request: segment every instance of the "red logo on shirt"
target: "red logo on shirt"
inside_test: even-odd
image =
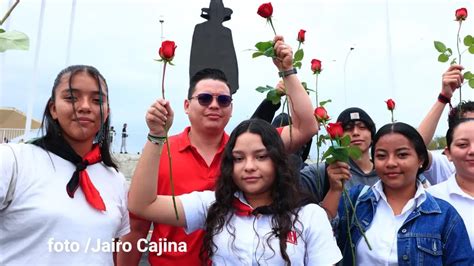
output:
[[[287,242],[292,244],[297,245],[297,235],[296,231],[290,231],[287,236]]]

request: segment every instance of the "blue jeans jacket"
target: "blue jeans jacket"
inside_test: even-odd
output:
[[[426,200],[409,215],[399,230],[397,239],[398,261],[398,265],[474,265],[474,253],[471,247],[468,235],[463,220],[454,208],[447,202],[431,196],[428,192]],[[370,226],[377,209],[377,202],[373,191],[370,188],[366,193],[359,198],[359,202],[356,208],[356,216],[365,232]],[[348,242],[347,227],[347,217],[343,203],[350,204],[343,197],[340,202],[338,212],[340,218],[337,230],[338,240],[338,244],[343,254],[342,265],[352,265],[352,252]],[[360,231],[355,224],[351,211],[349,211],[350,219],[350,228],[352,241],[351,245],[355,248],[357,243],[364,240]],[[363,186],[359,185],[351,189],[349,195],[354,205]],[[378,248],[372,246],[372,250]]]

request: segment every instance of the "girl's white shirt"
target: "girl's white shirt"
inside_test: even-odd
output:
[[[244,216],[232,215],[230,222],[225,224],[222,231],[214,237],[214,242],[218,248],[211,260],[216,265],[257,265],[257,261],[261,265],[284,265],[284,261],[281,256],[278,239],[273,235],[268,244],[267,239],[272,234],[271,215]],[[289,237],[286,251],[293,265],[333,265],[343,258],[338,247],[326,213],[321,207],[315,204],[309,204],[302,207],[298,213],[298,221],[292,235],[297,236],[295,241]],[[186,221],[186,232],[190,233],[198,229],[203,229],[207,215],[208,209],[215,200],[215,194],[212,190],[211,191],[194,192],[180,196],[184,209]],[[241,192],[235,193],[242,203],[249,205]]]

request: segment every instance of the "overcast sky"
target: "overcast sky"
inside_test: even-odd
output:
[[[456,8],[466,7],[470,13],[462,28],[461,35],[474,34],[474,1],[427,0],[277,0],[272,2],[274,9],[274,24],[277,32],[285,36],[288,42],[296,50],[296,34],[301,29],[306,29],[305,56],[299,78],[314,89],[314,78],[310,70],[310,59],[317,58],[323,61],[323,71],[319,78],[319,100],[331,99],[332,103],[326,105],[331,117],[336,117],[345,107],[358,106],[366,110],[373,118],[378,128],[391,120],[383,100],[393,98],[396,102],[395,119],[417,126],[435,100],[440,90],[441,76],[448,65],[437,62],[438,53],[433,46],[433,40],[442,41],[455,51],[458,24],[453,20]],[[147,130],[144,120],[146,110],[153,100],[161,95],[161,78],[162,64],[154,61],[161,43],[160,14],[164,19],[164,37],[177,43],[175,65],[167,69],[166,90],[175,112],[175,120],[171,133],[178,133],[189,123],[183,111],[183,104],[187,91],[190,48],[194,26],[205,21],[200,16],[202,7],[209,7],[209,0],[140,1],[134,0],[77,0],[69,63],[94,65],[102,72],[109,84],[113,126],[120,132],[123,123],[128,123],[129,137],[129,152],[138,152],[145,141]],[[56,74],[67,65],[67,48],[72,0],[46,0],[40,41],[38,31],[41,6],[41,0],[23,0],[13,12],[7,25],[8,29],[25,32],[31,39],[30,51],[8,51],[0,55],[0,106],[14,107],[27,113],[29,101],[33,104],[33,118],[40,119]],[[273,39],[272,29],[255,12],[263,1],[245,0],[224,0],[224,5],[234,11],[231,20],[223,24],[232,31],[239,68],[240,89],[234,97],[234,112],[227,129],[228,133],[243,119],[248,119],[265,95],[255,91],[256,86],[273,85],[278,81],[277,70],[268,58],[252,59],[249,51],[256,42]],[[467,69],[474,70],[474,55],[464,53],[463,60]],[[463,99],[473,99],[474,91],[466,85],[463,90]],[[436,135],[444,135],[446,128],[446,111]],[[10,0],[0,1],[0,14],[4,15]],[[38,51],[38,68],[35,76],[35,57]],[[351,46],[356,48],[348,55]],[[115,144],[119,149],[119,140]]]

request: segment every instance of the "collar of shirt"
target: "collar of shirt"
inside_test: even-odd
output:
[[[473,200],[474,200],[474,197],[472,196],[471,196],[462,190],[458,184],[457,181],[455,174],[449,177],[450,178],[446,181],[447,183],[447,189],[449,194],[455,194],[468,199]]]
[[[420,181],[417,180],[416,186],[417,188],[416,192],[413,198],[411,199],[407,203],[403,209],[402,213],[406,212],[408,206],[411,210],[412,205],[413,207],[412,201],[413,200],[415,201],[415,205],[414,207],[420,207],[420,206],[426,199],[426,193]],[[388,202],[383,190],[383,184],[381,180],[379,180],[375,185],[374,183],[373,189],[376,200],[377,201],[379,201],[381,197],[388,205]]]
[[[181,152],[188,148],[194,147],[193,146],[190,141],[189,137],[189,133],[191,129],[190,125],[184,129],[185,130],[178,135],[177,134],[178,140],[178,150]],[[227,142],[228,142],[229,136],[227,133],[223,132],[223,136],[221,139],[217,153],[220,153],[224,149]]]

